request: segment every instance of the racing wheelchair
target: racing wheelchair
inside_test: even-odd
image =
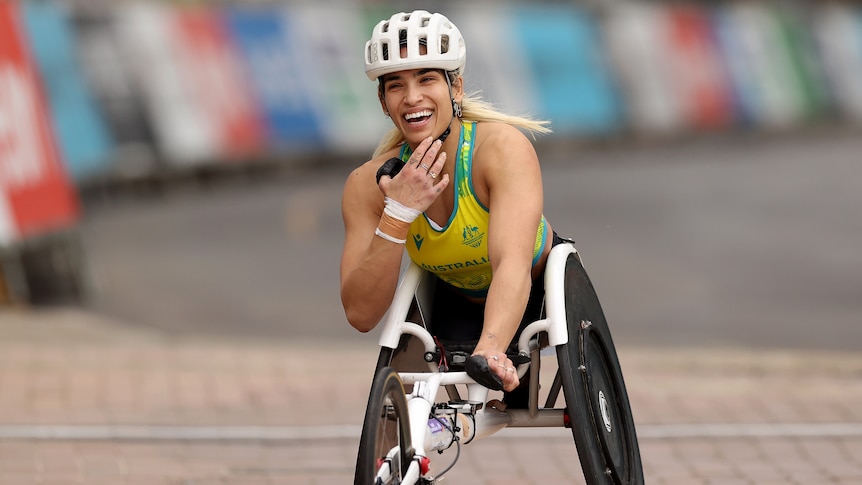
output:
[[[644,479],[636,431],[620,366],[608,326],[593,287],[573,243],[565,242],[552,247],[545,271],[545,298],[542,318],[528,324],[517,337],[517,354],[509,354],[522,381],[528,372],[529,393],[527,409],[513,409],[487,404],[490,388],[478,383],[463,368],[469,364],[469,357],[447,354],[428,328],[434,277],[411,262],[402,275],[392,303],[383,321],[379,355],[364,418],[355,471],[355,485],[408,484],[432,484],[453,466],[432,476],[430,454],[455,446],[460,455],[460,447],[509,427],[571,427],[586,484],[642,484]],[[396,354],[404,352],[406,341],[420,348],[423,369],[418,372],[406,371],[394,362]],[[542,404],[539,394],[541,355],[556,353],[557,369]],[[564,408],[554,407],[563,390]]]

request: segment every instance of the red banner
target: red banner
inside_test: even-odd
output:
[[[0,1],[0,244],[71,226],[77,220],[78,208],[76,197],[64,173],[46,113],[46,106],[27,47],[19,27],[20,12],[15,2]]]
[[[677,91],[685,104],[688,121],[695,126],[702,128],[712,128],[725,127],[733,121],[732,104],[729,79],[724,70],[712,35],[707,12],[698,7],[688,6],[669,7],[669,32],[674,63],[673,77],[677,85]]]
[[[257,154],[262,151],[265,134],[262,116],[243,73],[238,55],[232,44],[221,16],[216,9],[208,7],[186,7],[177,10],[178,43],[176,53],[180,55],[182,72],[194,88],[193,93],[210,118],[217,126],[222,155],[232,158]]]

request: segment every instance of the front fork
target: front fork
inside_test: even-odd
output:
[[[430,470],[429,452],[436,451],[441,453],[457,441],[466,444],[474,439],[489,436],[511,424],[510,415],[495,409],[485,408],[483,404],[487,398],[488,389],[478,384],[468,384],[468,400],[435,404],[437,394],[441,385],[441,380],[449,376],[442,373],[432,373],[427,379],[413,381],[413,389],[407,399],[412,445],[415,453],[414,458],[405,477],[405,482],[409,483],[422,477],[422,483],[433,483],[434,479],[426,476]]]

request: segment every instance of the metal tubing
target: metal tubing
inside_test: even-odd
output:
[[[426,456],[425,443],[425,436],[428,431],[428,421],[435,398],[441,382],[441,377],[447,374],[435,373],[427,373],[427,379],[415,382],[413,391],[408,398],[408,411],[411,433],[411,439],[414,450],[418,455]]]
[[[508,413],[491,408],[486,407],[475,414],[475,423],[476,432],[473,440],[485,438],[492,435],[505,428],[511,425],[511,418]]]
[[[531,419],[532,418],[536,417],[538,410],[538,402],[539,384],[541,363],[540,350],[537,344],[535,349],[531,349],[530,380],[529,385],[529,396],[528,407]]]
[[[420,465],[418,460],[414,459],[410,464],[405,474],[401,483],[404,484],[413,484],[418,483],[420,476]]]
[[[518,409],[504,411],[510,418],[509,427],[564,427],[564,409],[543,409],[538,411],[535,417],[530,416],[529,410]]]
[[[387,313],[384,318],[383,330],[379,339],[379,345],[384,347],[393,348],[397,348],[402,332],[402,325],[405,321],[418,286],[426,272],[411,262],[406,269],[396,291],[393,301]]]
[[[464,384],[471,384],[476,382],[468,376],[466,372],[461,371],[459,372],[433,373],[421,373],[409,372],[399,373],[403,383],[406,384],[414,384],[416,383],[430,380],[432,376],[439,380],[439,385]]]
[[[568,334],[565,310],[565,268],[568,255],[578,253],[572,244],[559,244],[552,249],[547,260],[545,272],[546,307],[547,318],[550,323],[548,330],[549,344],[554,347],[568,342]]]

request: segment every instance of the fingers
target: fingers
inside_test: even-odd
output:
[[[418,145],[404,167],[396,177],[389,179],[383,175],[378,184],[384,195],[394,199],[407,206],[422,211],[426,210],[446,188],[449,183],[449,175],[445,173],[446,154],[442,150],[442,142],[428,137]]]
[[[489,366],[503,381],[505,391],[510,391],[516,388],[520,382],[518,377],[517,370],[513,363],[506,355],[501,353],[502,354],[493,354],[486,357],[489,363]]]
[[[439,175],[443,170],[443,167],[447,156],[446,152],[442,152],[435,160],[433,164],[429,168],[427,172],[428,176],[432,179],[437,179]]]
[[[446,157],[446,152],[440,152],[443,143],[439,140],[433,140],[430,136],[418,145],[408,163],[415,168],[413,169],[423,171],[433,179],[437,179],[442,170]]]
[[[434,141],[432,137],[429,136],[418,145],[408,161],[408,164],[418,169],[423,169],[422,166],[424,164],[426,172],[430,167],[429,162],[434,160],[441,145],[439,141]]]

